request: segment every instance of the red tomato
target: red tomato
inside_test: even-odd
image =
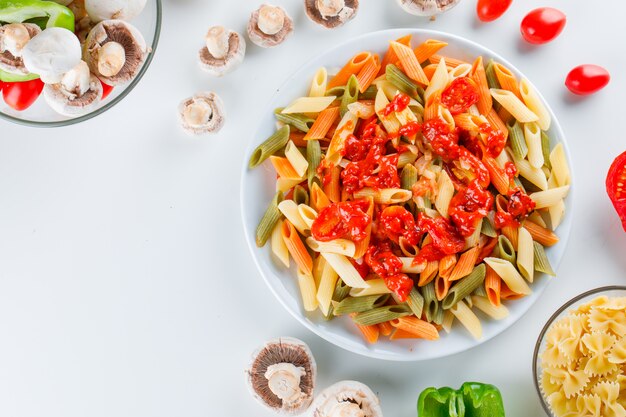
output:
[[[4,86],[4,82],[0,81],[0,92],[1,92]]]
[[[417,245],[422,235],[421,230],[416,226],[414,215],[401,206],[389,206],[382,211],[379,220],[379,228],[385,233],[388,238],[397,243],[398,243],[400,236],[404,237],[410,245]]]
[[[322,209],[312,225],[311,231],[314,238],[319,241],[328,241],[343,237],[347,237],[357,242],[363,240],[367,235],[366,230],[371,221],[370,216],[366,213],[369,206],[369,201],[365,200],[350,201],[335,203]]]
[[[108,96],[112,91],[114,87],[104,83],[105,82],[100,81],[103,89],[103,91],[101,99],[103,100],[108,97]]]
[[[566,87],[573,93],[579,95],[586,95],[595,93],[605,87],[610,82],[610,75],[606,69],[597,65],[588,64],[578,66],[571,70],[567,76],[565,83]]]
[[[471,79],[467,77],[458,77],[442,92],[441,100],[441,104],[448,108],[453,115],[462,113],[466,111],[479,100],[479,93],[475,82]]]
[[[502,16],[507,10],[510,6],[513,0],[478,0],[477,5],[477,14],[479,19],[484,22],[490,22],[495,20]]]
[[[534,10],[528,13],[521,22],[521,32],[524,39],[531,44],[543,44],[551,41],[557,37],[562,31],[566,23],[566,17],[564,13],[557,9],[548,7],[542,7]]]
[[[626,231],[626,152],[624,152],[615,159],[610,168],[606,180],[606,190],[621,220],[625,231]]]
[[[2,90],[4,101],[12,108],[18,111],[22,111],[30,107],[37,99],[41,93],[44,86],[43,82],[39,79],[29,81],[21,82],[5,83]]]

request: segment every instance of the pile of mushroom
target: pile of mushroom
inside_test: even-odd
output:
[[[217,133],[223,127],[225,119],[224,105],[220,97],[213,92],[207,92],[203,93],[199,93],[182,101],[179,106],[178,113],[180,123],[184,131],[191,135],[199,135],[211,133]]]
[[[304,0],[306,15],[314,22],[324,27],[331,29],[341,26],[355,17],[359,6],[359,0]]]
[[[56,83],[60,82],[64,74],[74,68],[81,61],[81,47],[77,37],[70,31],[66,29],[57,27],[52,27],[44,30],[29,40],[22,50],[22,58],[28,73],[38,74],[44,83]]]
[[[61,114],[69,116],[74,116],[86,113],[95,110],[99,102],[103,92],[102,85],[96,76],[91,73],[87,64],[81,60],[74,68],[64,74],[59,83],[51,84],[46,84],[43,91],[44,97],[48,104],[56,111]]]
[[[202,69],[211,74],[217,76],[221,76],[233,70],[242,63],[245,55],[246,45],[244,38],[235,31],[228,30],[221,26],[215,26],[210,28],[205,38],[205,45],[199,50],[199,62]]]
[[[247,29],[248,36],[251,41],[260,47],[267,48],[276,46],[282,43],[293,31],[293,22],[282,7],[264,4],[252,13]]]
[[[408,13],[419,16],[433,16],[445,12],[458,4],[460,0],[397,0],[398,4]]]

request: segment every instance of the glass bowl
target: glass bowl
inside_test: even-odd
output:
[[[127,85],[115,87],[107,98],[100,103],[99,107],[88,113],[74,117],[65,116],[57,113],[47,104],[42,94],[32,106],[23,111],[17,111],[11,108],[0,98],[0,118],[18,124],[36,127],[57,127],[70,125],[83,122],[103,113],[117,104],[129,94],[139,82],[147,70],[151,63],[158,44],[161,29],[162,13],[162,5],[161,0],[149,0],[141,14],[130,22],[139,29],[150,49],[146,59],[136,77]]]
[[[626,297],[626,286],[605,286],[588,291],[577,296],[567,302],[552,315],[543,328],[540,334],[535,347],[533,357],[533,377],[537,393],[541,400],[541,404],[547,415],[555,417],[541,389],[541,378],[542,370],[540,356],[546,348],[546,335],[548,331],[556,321],[567,315],[569,311],[577,308],[581,305],[587,303],[600,296],[615,297]]]

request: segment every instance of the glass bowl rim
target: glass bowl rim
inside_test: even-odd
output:
[[[589,290],[582,293],[567,301],[551,315],[542,329],[535,345],[532,362],[532,367],[533,379],[536,391],[541,400],[542,407],[548,416],[554,417],[554,414],[548,405],[540,388],[539,376],[537,372],[538,365],[539,350],[545,335],[556,319],[566,310],[579,301],[590,296],[610,291],[626,291],[626,286],[620,285],[610,285]]]
[[[151,64],[158,46],[162,24],[162,0],[156,0],[156,12],[157,15],[153,41],[150,47],[151,49],[142,67],[136,77],[124,89],[119,95],[103,106],[93,111],[83,115],[65,120],[53,121],[36,121],[23,119],[6,114],[0,111],[0,118],[19,125],[41,128],[51,128],[68,126],[86,121],[106,112],[120,102],[135,88],[149,68]]]

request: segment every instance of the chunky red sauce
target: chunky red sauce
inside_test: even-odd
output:
[[[465,237],[469,237],[475,232],[478,221],[486,216],[492,208],[494,201],[493,195],[488,191],[482,188],[477,181],[472,181],[468,186],[458,192],[451,200],[448,213],[452,221],[461,235]]]
[[[508,226],[519,227],[521,221],[525,219],[535,208],[535,203],[528,195],[518,188],[510,194],[505,209],[497,209],[495,217],[495,227],[500,228]]]
[[[486,137],[485,141],[487,146],[486,150],[488,155],[494,158],[498,157],[503,150],[506,144],[506,139],[503,133],[499,130],[494,128],[488,123],[483,123],[479,128],[480,133],[482,133]]]
[[[444,90],[441,96],[441,104],[448,108],[453,115],[465,112],[474,104],[479,101],[479,93],[475,82],[468,77],[459,77],[452,81],[450,85]]]
[[[462,181],[468,183],[476,179],[482,188],[488,188],[490,184],[490,175],[488,169],[480,159],[463,147],[460,147],[459,152],[459,159],[453,162],[455,166],[452,170],[456,177]]]
[[[410,97],[402,93],[398,93],[392,100],[383,110],[382,113],[385,117],[395,112],[400,112],[407,108],[410,102]]]
[[[459,152],[459,144],[458,146],[459,137],[457,132],[451,130],[449,125],[439,118],[426,121],[422,126],[422,133],[426,143],[430,145],[435,154],[445,159],[450,160],[458,158]]]
[[[433,240],[434,247],[438,249],[446,255],[457,253],[463,249],[465,245],[465,241],[452,224],[444,217],[431,218],[420,213],[418,217],[418,226],[429,234]]]
[[[380,215],[378,223],[379,229],[391,240],[396,243],[398,243],[400,237],[404,237],[410,245],[416,245],[419,243],[422,233],[416,223],[413,215],[403,207],[399,206],[390,206],[385,208]]]
[[[367,213],[369,206],[369,200],[354,200],[356,201],[341,202],[332,204],[322,209],[313,223],[311,229],[312,235],[316,240],[324,242],[346,237],[356,242],[361,241],[367,237],[367,227],[371,222],[371,218]]]
[[[414,285],[413,280],[405,274],[401,272],[402,264],[401,259],[392,253],[389,243],[383,243],[378,245],[373,245],[369,247],[365,255],[365,262],[371,269],[384,280],[387,287],[399,297],[400,301],[405,301]]]
[[[427,245],[423,246],[418,254],[414,259],[412,263],[414,265],[420,264],[424,261],[428,262],[441,260],[446,254],[432,244]]]
[[[505,172],[510,179],[513,180],[517,174],[517,169],[514,163],[512,162],[506,162],[505,165]]]

